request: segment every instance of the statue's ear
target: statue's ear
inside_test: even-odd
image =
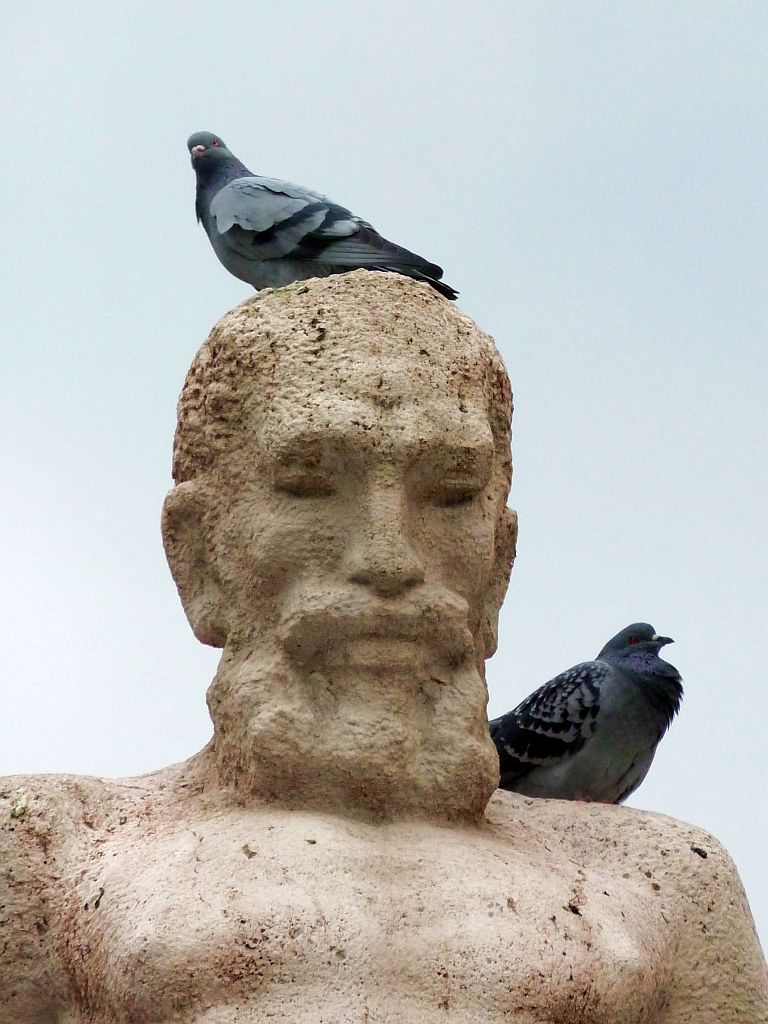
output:
[[[483,620],[483,634],[484,657],[489,658],[495,653],[498,641],[498,617],[508,586],[511,570],[515,559],[518,528],[517,512],[505,506],[499,519],[496,531],[494,564],[486,595]]]
[[[204,488],[196,481],[188,481],[176,486],[165,498],[162,515],[162,536],[167,559],[188,620],[198,641],[214,647],[224,647],[228,635],[221,584],[211,557],[204,524]]]

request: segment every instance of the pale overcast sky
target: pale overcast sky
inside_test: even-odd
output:
[[[0,65],[3,118],[2,420],[4,500],[0,507],[3,692],[0,722],[0,771],[134,775],[187,757],[206,743],[211,729],[203,698],[219,654],[195,643],[162,555],[158,513],[168,486],[176,400],[189,362],[216,319],[251,292],[220,267],[194,217],[194,179],[184,141],[193,130],[215,130],[254,171],[303,183],[350,207],[389,237],[441,264],[464,309],[497,338],[515,389],[513,506],[520,512],[520,553],[503,613],[500,651],[489,664],[490,714],[506,711],[553,674],[596,654],[607,638],[630,621],[647,620],[678,641],[666,654],[685,676],[686,700],[633,804],[707,827],[727,845],[741,872],[765,946],[768,942],[766,772],[766,405],[766,143],[768,7],[761,2],[519,2],[129,2],[5,3]]]

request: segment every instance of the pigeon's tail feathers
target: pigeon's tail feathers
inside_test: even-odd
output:
[[[445,297],[452,300],[459,294],[456,290],[441,281],[443,271],[441,267],[428,261],[417,254],[384,238],[366,222],[356,221],[354,233],[328,241],[330,233],[326,227],[305,239],[304,244],[314,246],[315,252],[307,250],[305,255],[310,260],[347,269],[364,268],[372,270],[394,272],[429,284]]]
[[[400,264],[393,266],[388,266],[383,263],[379,266],[373,266],[371,270],[389,270],[394,273],[400,273],[406,278],[410,278],[414,281],[422,281],[429,285],[447,299],[455,300],[459,295],[456,289],[439,280],[439,276],[426,272],[415,266],[404,266]],[[441,276],[443,271],[437,266]]]
[[[456,300],[458,296],[458,291],[451,286],[443,282],[427,279],[428,283],[443,296],[450,300]]]

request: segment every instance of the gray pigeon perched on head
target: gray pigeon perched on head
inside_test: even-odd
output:
[[[371,225],[322,195],[284,181],[255,175],[231,153],[219,137],[206,131],[192,134],[187,142],[197,179],[196,212],[220,261],[233,275],[257,288],[284,286],[291,282],[364,268],[377,271],[392,271],[426,283],[451,300],[459,294],[441,280],[443,269],[380,236]]]
[[[535,797],[620,803],[640,785],[649,770],[657,746],[679,708],[683,693],[679,672],[659,656],[660,647],[673,642],[670,638],[657,635],[652,625],[637,622],[622,630],[605,645],[594,661],[582,662],[543,685],[512,711],[490,722],[490,732],[499,753],[501,777],[499,787]]]

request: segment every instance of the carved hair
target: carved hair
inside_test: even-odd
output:
[[[341,343],[351,329],[376,330],[385,338],[395,320],[399,331],[406,330],[422,352],[435,337],[451,333],[466,345],[467,363],[456,372],[483,375],[485,402],[494,439],[499,487],[506,497],[511,479],[510,437],[512,405],[510,382],[494,341],[451,304],[427,286],[410,281],[400,275],[362,271],[307,281],[276,290],[265,290],[225,315],[200,349],[188,373],[178,405],[178,421],[174,444],[173,477],[177,484],[214,470],[218,455],[232,445],[243,420],[270,384],[287,338],[305,345],[307,361],[318,358],[320,347]],[[253,376],[260,377],[260,388],[253,388]]]

